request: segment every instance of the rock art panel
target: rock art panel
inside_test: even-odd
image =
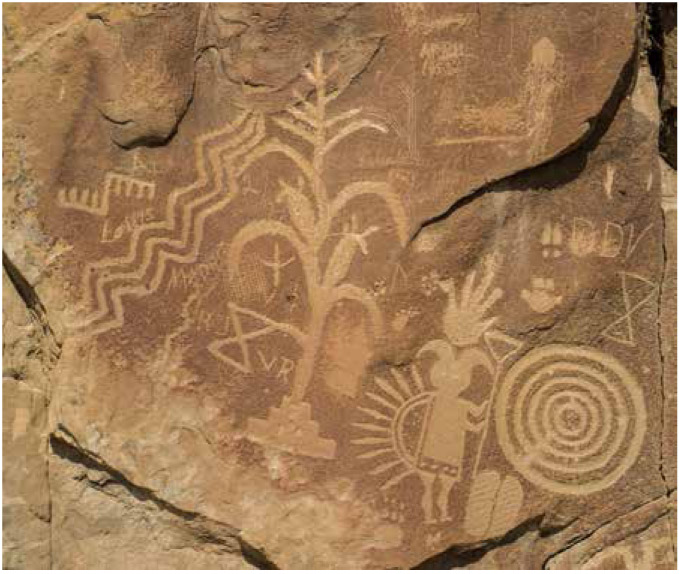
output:
[[[32,420],[12,398],[8,433],[40,425],[50,466],[52,564],[64,568],[156,564],[167,567],[400,568],[494,563],[497,567],[554,566],[560,549],[652,504],[644,525],[668,515],[672,400],[665,362],[668,334],[657,329],[670,290],[664,244],[672,201],[658,162],[659,115],[655,80],[637,41],[644,11],[631,5],[233,4],[81,6],[70,12],[56,11],[34,31],[20,29],[29,8],[8,12],[16,30],[6,45],[9,141],[5,240],[10,277],[45,344],[47,392]],[[41,95],[56,119],[48,121],[20,101],[20,94],[50,63],[69,70],[56,103]],[[621,539],[612,547],[626,564],[650,563]],[[141,548],[135,538],[140,521],[156,534],[153,545]],[[572,564],[597,565],[596,550]],[[26,351],[15,343],[5,354],[11,359]],[[534,543],[531,558],[520,553]]]

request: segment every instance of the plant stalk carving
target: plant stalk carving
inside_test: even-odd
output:
[[[281,239],[289,243],[299,259],[304,274],[309,306],[309,315],[303,329],[274,321],[262,315],[257,316],[274,329],[291,335],[304,351],[297,367],[290,397],[295,402],[302,401],[310,385],[327,318],[333,307],[342,300],[357,302],[367,314],[375,337],[381,336],[383,324],[381,311],[367,291],[346,281],[356,256],[369,254],[368,239],[381,229],[373,225],[359,231],[354,214],[349,213],[350,224],[345,218],[341,233],[331,233],[332,227],[348,212],[355,201],[371,197],[376,198],[384,204],[395,224],[396,232],[402,245],[407,239],[406,216],[400,201],[385,181],[354,181],[332,195],[325,182],[325,169],[328,156],[341,142],[361,131],[370,130],[386,133],[386,128],[368,119],[361,119],[361,108],[331,114],[330,106],[342,92],[338,89],[329,90],[329,80],[335,72],[334,67],[326,71],[322,53],[317,53],[312,65],[303,72],[313,88],[313,99],[297,96],[301,103],[288,109],[284,115],[272,119],[280,128],[303,142],[311,151],[299,152],[297,147],[274,138],[263,144],[248,159],[248,165],[270,154],[282,154],[293,163],[299,174],[296,183],[281,180],[277,201],[286,205],[290,223],[273,220],[256,220],[245,225],[235,235],[229,250],[228,260],[230,280],[238,280],[244,251],[251,242],[264,237]],[[321,251],[330,247],[331,254],[326,263],[321,257]]]

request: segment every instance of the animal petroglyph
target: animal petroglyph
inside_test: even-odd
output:
[[[195,262],[203,239],[206,219],[220,211],[234,199],[239,191],[238,179],[254,149],[264,139],[264,121],[261,115],[245,111],[231,124],[198,137],[195,144],[198,178],[190,186],[174,189],[169,195],[164,219],[139,226],[132,232],[127,255],[122,257],[109,257],[89,266],[83,278],[83,289],[89,296],[90,306],[94,309],[82,320],[70,326],[94,335],[124,326],[123,298],[127,296],[143,297],[156,292],[164,279],[169,261],[179,266]]]
[[[289,396],[268,420],[249,419],[248,430],[253,439],[299,454],[329,458],[334,457],[334,444],[310,432],[301,441],[289,435],[290,426],[284,423],[286,408],[293,407],[295,420],[310,414],[310,409],[302,403],[312,379],[328,316],[338,302],[351,302],[366,311],[374,337],[381,336],[383,325],[382,312],[368,291],[346,281],[357,256],[369,257],[369,238],[382,230],[373,224],[360,229],[355,212],[343,220],[350,206],[365,199],[375,199],[383,204],[394,223],[397,238],[403,245],[407,239],[406,215],[398,197],[391,190],[388,183],[379,181],[358,181],[348,184],[332,197],[324,180],[325,165],[331,152],[348,137],[365,130],[386,133],[386,128],[368,119],[362,119],[359,108],[333,114],[330,108],[341,92],[329,89],[336,67],[326,68],[323,56],[320,51],[304,74],[314,90],[313,100],[298,96],[299,104],[289,108],[285,114],[272,119],[298,145],[308,146],[309,152],[275,139],[259,146],[241,169],[245,170],[256,161],[272,154],[281,155],[289,160],[300,174],[294,183],[281,180],[278,198],[287,208],[290,223],[264,219],[252,221],[237,231],[229,247],[228,266],[231,282],[238,281],[242,274],[241,262],[251,242],[265,238],[286,242],[292,249],[304,276],[309,305],[309,317],[303,328],[270,319],[256,311],[230,306],[241,314],[248,313],[265,324],[263,328],[210,344],[210,350],[221,359],[230,361],[221,351],[223,344],[239,343],[243,357],[237,366],[242,370],[252,369],[247,341],[277,331],[292,336],[303,352],[298,362]],[[341,223],[341,233],[331,233],[332,225]],[[330,248],[328,260],[321,260],[321,251]],[[308,419],[308,430],[317,429],[317,425]]]
[[[656,283],[635,273],[620,272],[622,296],[625,313],[605,328],[602,334],[609,339],[633,348],[636,344],[635,330],[633,322],[633,316],[648,303],[655,300],[658,287]]]
[[[498,394],[495,419],[498,439],[507,458],[524,477],[539,487],[562,494],[585,495],[610,487],[631,467],[640,452],[646,428],[646,411],[643,394],[635,378],[614,358],[593,349],[564,345],[549,345],[531,351],[511,367],[501,384]]]
[[[155,183],[149,182],[122,174],[110,172],[105,175],[102,189],[80,189],[75,187],[59,189],[57,196],[58,203],[62,207],[76,210],[100,217],[105,217],[109,213],[111,197],[143,199],[150,201],[154,199],[155,193]]]

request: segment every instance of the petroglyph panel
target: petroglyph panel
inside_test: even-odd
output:
[[[69,46],[66,58],[45,80],[56,120],[45,124],[10,96],[8,175],[6,270],[31,310],[11,344],[31,357],[58,356],[49,366],[52,455],[71,465],[86,457],[87,482],[115,497],[109,475],[180,518],[193,516],[190,549],[212,539],[258,566],[316,569],[428,567],[437,555],[445,567],[473,565],[466,548],[490,549],[490,540],[515,540],[541,532],[534,558],[545,560],[558,551],[557,532],[574,539],[669,491],[658,444],[667,404],[657,327],[666,266],[661,237],[672,205],[656,160],[657,127],[638,106],[643,77],[637,69],[639,17],[632,5],[370,4],[237,4],[108,5],[77,11],[7,59],[21,70],[50,58],[42,43]],[[29,411],[16,411],[9,429],[13,442],[32,435]],[[36,373],[13,361],[8,375],[21,386]],[[500,567],[512,567],[512,559],[493,558]],[[8,89],[28,93],[20,80]]]

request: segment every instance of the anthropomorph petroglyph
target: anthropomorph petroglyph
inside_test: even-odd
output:
[[[375,300],[366,290],[347,281],[353,261],[358,257],[369,257],[371,236],[385,232],[375,225],[361,226],[355,212],[348,210],[354,203],[367,199],[376,199],[384,205],[395,226],[396,238],[403,244],[407,237],[406,215],[398,198],[391,190],[388,183],[380,181],[355,181],[336,191],[329,189],[324,178],[326,164],[332,151],[348,137],[366,130],[387,133],[385,127],[361,116],[360,108],[337,113],[331,111],[333,102],[340,96],[342,90],[331,87],[336,67],[327,67],[322,53],[318,53],[311,67],[304,71],[314,93],[311,100],[298,95],[299,104],[289,108],[283,116],[273,118],[274,123],[291,137],[292,144],[272,139],[257,147],[243,170],[258,160],[274,155],[283,156],[293,163],[299,175],[293,182],[280,179],[277,200],[287,207],[289,223],[271,219],[259,219],[246,224],[235,235],[230,245],[228,261],[231,282],[243,281],[242,262],[251,243],[265,238],[285,242],[291,247],[303,271],[308,299],[309,317],[303,326],[277,321],[255,309],[244,308],[233,302],[228,304],[232,317],[248,316],[258,321],[262,328],[245,333],[237,329],[234,335],[211,343],[210,348],[214,355],[234,365],[229,351],[237,350],[244,359],[240,364],[245,373],[251,368],[249,342],[273,331],[291,337],[303,351],[297,364],[289,396],[281,407],[275,409],[268,420],[250,419],[248,427],[251,438],[300,454],[333,459],[335,452],[334,441],[319,438],[317,425],[311,419],[310,406],[303,402],[314,375],[314,370],[329,313],[341,301],[353,302],[366,311],[373,336],[380,337],[383,326],[382,313]],[[308,431],[302,439],[290,436],[288,431],[302,428]],[[340,233],[332,233],[332,226],[340,224]],[[285,422],[288,414],[294,418],[294,424]],[[326,258],[320,254],[329,248],[330,255]]]
[[[416,475],[423,485],[422,509],[426,523],[432,523],[452,520],[450,501],[453,487],[469,473],[475,478],[478,473],[481,453],[485,442],[495,389],[497,368],[500,363],[495,360],[495,354],[483,346],[484,336],[497,320],[488,314],[502,296],[502,290],[492,285],[495,276],[492,261],[488,259],[484,263],[484,269],[480,280],[476,282],[476,271],[471,271],[458,291],[452,279],[441,284],[449,297],[443,319],[444,339],[432,340],[420,349],[418,356],[428,367],[428,385],[423,381],[417,367],[413,366],[409,378],[394,368],[391,372],[393,381],[375,376],[373,390],[366,392],[368,407],[360,407],[360,411],[370,421],[354,423],[364,436],[354,439],[354,444],[368,448],[359,458],[376,459],[379,464],[369,474],[378,475],[389,472],[393,474],[380,488],[387,489],[409,476]],[[481,434],[472,469],[465,468],[467,440],[474,434]],[[483,385],[487,398],[478,404],[466,398],[463,393],[472,385]],[[413,420],[419,420],[417,437],[411,437]]]

